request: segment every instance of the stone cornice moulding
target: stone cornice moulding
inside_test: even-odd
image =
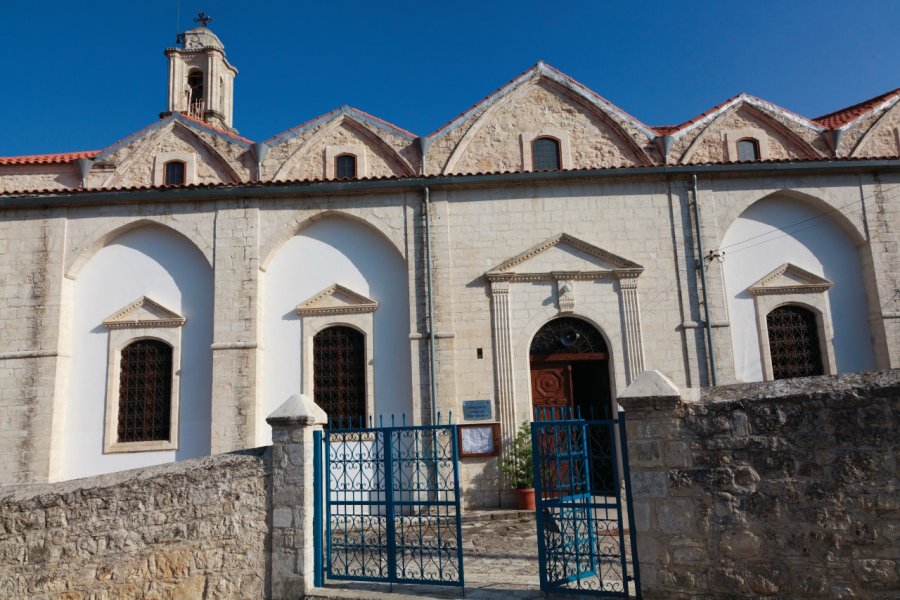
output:
[[[636,278],[644,271],[644,267],[634,262],[609,252],[565,233],[561,233],[505,261],[485,273],[484,277],[489,281],[508,281],[513,282],[552,280],[558,281],[569,280],[582,281],[604,279],[623,279]],[[595,270],[583,271],[559,270],[536,272],[517,272],[512,269],[553,248],[562,245],[571,247],[595,258],[611,264],[614,268],[607,270]]]
[[[378,308],[378,302],[341,285],[335,283],[296,306],[296,312],[301,316],[331,315],[372,313]]]
[[[141,328],[182,327],[186,322],[186,318],[145,296],[144,295],[113,314],[103,321],[103,325],[110,329]],[[128,318],[132,316],[138,318]]]
[[[749,287],[748,292],[754,296],[780,294],[788,294],[821,293],[827,291],[833,285],[831,281],[790,263],[784,263]],[[780,279],[787,280],[792,279],[784,275],[788,275],[797,279],[786,285],[772,285]]]

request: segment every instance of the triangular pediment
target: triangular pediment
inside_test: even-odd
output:
[[[754,295],[800,293],[820,293],[828,290],[833,282],[790,263],[785,263],[749,287],[748,291]]]
[[[644,270],[641,265],[567,234],[561,233],[503,262],[485,274],[488,279],[549,279],[563,277],[574,279],[595,279],[607,277],[634,277]]]
[[[124,307],[103,321],[104,326],[112,329],[123,328],[182,327],[186,321],[184,317],[147,297],[143,296]]]
[[[299,315],[303,316],[316,315],[331,315],[365,313],[374,312],[379,305],[376,301],[336,283],[335,283],[298,305],[296,309]]]

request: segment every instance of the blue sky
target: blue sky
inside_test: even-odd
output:
[[[577,80],[649,125],[677,124],[744,90],[811,118],[899,87],[900,0],[658,2],[642,1],[544,2],[495,0],[443,2],[370,1],[316,2],[153,0],[0,0],[0,49],[5,57],[0,82],[0,156],[99,149],[154,121],[165,108],[167,65],[162,49],[173,44],[175,33],[193,27],[192,19],[200,9],[213,16],[210,28],[223,40],[229,59],[240,71],[235,83],[235,126],[254,141],[264,139],[346,103],[423,136],[430,133],[541,59]]]

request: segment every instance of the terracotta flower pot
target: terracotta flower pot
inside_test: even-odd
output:
[[[518,508],[521,510],[535,510],[535,488],[517,488],[516,491],[518,499]]]

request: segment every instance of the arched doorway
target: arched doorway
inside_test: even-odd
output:
[[[601,333],[586,321],[572,317],[561,317],[546,323],[533,338],[529,351],[533,408],[541,414],[540,418],[560,418],[566,410],[571,410],[585,418],[608,419],[613,417],[609,372],[609,357],[606,343]]]

